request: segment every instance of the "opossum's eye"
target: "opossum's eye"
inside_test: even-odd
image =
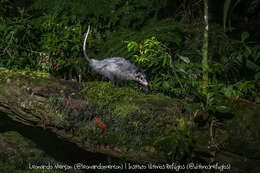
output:
[[[142,81],[146,81],[145,77],[142,75],[140,77],[141,82]]]

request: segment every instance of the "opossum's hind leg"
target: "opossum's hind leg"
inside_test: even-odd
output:
[[[107,77],[111,82],[113,87],[117,87],[117,85],[116,78],[112,75],[108,75]]]
[[[114,87],[119,87],[117,88],[122,87],[124,86],[124,81],[120,80],[118,80],[118,79],[114,81]]]
[[[118,88],[121,87],[121,81],[120,80],[116,80],[118,79],[114,77],[115,78],[111,79],[112,85],[114,88]]]

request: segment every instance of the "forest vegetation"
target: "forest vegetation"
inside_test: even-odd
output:
[[[229,159],[236,169],[242,172],[249,169],[253,173],[260,171],[260,164],[256,166],[260,161],[260,138],[257,123],[260,119],[260,1],[256,0],[243,1],[237,0],[189,0],[65,0],[0,0],[0,82],[11,87],[12,81],[8,83],[8,78],[25,80],[13,84],[18,91],[20,86],[38,85],[50,86],[48,104],[60,114],[65,112],[60,107],[63,103],[57,99],[56,86],[61,84],[49,82],[46,78],[52,77],[58,80],[69,81],[68,86],[73,82],[83,86],[79,93],[91,104],[80,117],[80,123],[68,115],[77,114],[71,109],[66,109],[64,122],[59,119],[55,119],[55,125],[75,131],[74,135],[82,136],[86,129],[89,133],[92,146],[104,143],[126,148],[131,147],[135,149],[141,148],[146,152],[160,151],[163,158],[168,161],[177,161],[181,163],[187,163],[191,161],[200,161],[212,163],[219,159],[226,160],[226,155],[216,156],[215,152],[225,145],[242,149],[241,153],[235,155],[236,151],[230,152],[242,161],[244,157],[249,160],[243,167],[239,162]],[[113,88],[108,80],[104,79],[90,68],[83,54],[82,48],[83,40],[89,24],[92,28],[87,43],[87,53],[90,58],[101,59],[117,56],[123,57],[144,70],[149,83],[146,89],[131,81],[124,82],[120,88]],[[0,139],[0,171],[8,169],[12,171],[19,168],[24,169],[23,165],[40,158],[52,159],[36,147],[30,150],[29,144],[24,141],[23,137],[14,133],[14,129],[9,133],[3,134],[9,127],[0,123],[1,134]],[[104,132],[109,126],[110,121],[116,122],[111,128],[115,128],[113,133],[109,131],[98,138],[94,136],[99,134],[92,125],[81,130],[75,130],[77,126],[83,127],[81,123],[86,123],[94,113],[102,115],[94,120]],[[19,148],[27,148],[13,156],[14,151],[10,146],[10,152],[1,151],[1,145],[6,146],[5,137],[12,143],[19,143]],[[210,156],[200,155],[202,145],[211,147]],[[208,5],[208,30],[205,30],[205,1]],[[0,94],[6,99],[6,91],[11,92],[5,85],[1,85]],[[222,128],[223,124],[232,128],[224,132],[220,131],[216,132],[213,127]],[[162,135],[159,129],[165,125],[168,136],[154,137]],[[206,129],[207,135],[203,136],[193,128]],[[37,80],[36,83],[23,79],[24,75]],[[226,136],[229,144],[217,142]],[[139,156],[131,155],[128,159],[138,161]],[[156,114],[163,110],[168,113],[164,117]],[[246,136],[237,139],[240,132]],[[205,139],[211,144],[201,144]],[[251,145],[245,147],[247,139]],[[140,160],[148,158],[143,154]],[[9,153],[14,159],[8,159]],[[64,91],[71,91],[64,86]],[[172,119],[168,114],[175,115]],[[111,116],[104,116],[105,112]],[[175,125],[168,123],[175,121]],[[0,118],[4,122],[6,118]],[[171,134],[175,130],[179,132]]]

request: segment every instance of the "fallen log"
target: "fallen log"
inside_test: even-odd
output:
[[[221,120],[211,124],[207,120],[211,117],[210,113],[203,111],[199,105],[192,108],[194,104],[188,104],[184,101],[156,94],[146,94],[140,91],[128,88],[114,88],[107,82],[91,82],[80,84],[76,82],[61,80],[55,78],[46,73],[27,71],[14,71],[0,68],[0,116],[6,116],[16,122],[31,127],[39,127],[50,131],[64,140],[75,144],[80,148],[88,152],[105,154],[111,156],[140,163],[151,162],[162,162],[164,163],[176,161],[195,162],[200,161],[204,163],[217,162],[230,164],[235,171],[249,169],[245,165],[258,168],[260,157],[260,143],[259,134],[260,130],[258,124],[260,120],[259,112],[260,106],[243,100],[232,100],[228,103],[232,108],[232,116]]]

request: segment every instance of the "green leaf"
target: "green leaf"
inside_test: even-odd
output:
[[[260,72],[256,73],[254,77],[255,77],[255,80],[259,80],[260,82]]]
[[[230,112],[231,111],[230,107],[223,105],[219,106],[216,106],[215,109],[220,112]]]
[[[248,39],[250,35],[249,34],[248,32],[243,32],[241,35],[241,41],[243,42]]]
[[[7,27],[5,24],[0,24],[0,32],[5,31]]]
[[[164,81],[162,84],[163,88],[168,89],[172,86],[171,85],[170,83],[172,82],[168,81]]]
[[[130,41],[127,45],[128,50],[129,52],[133,51],[137,51],[139,47],[138,43],[137,43],[133,41],[131,43]]]
[[[189,62],[190,64],[190,59],[187,57],[181,55],[177,55],[182,61],[188,64]]]

